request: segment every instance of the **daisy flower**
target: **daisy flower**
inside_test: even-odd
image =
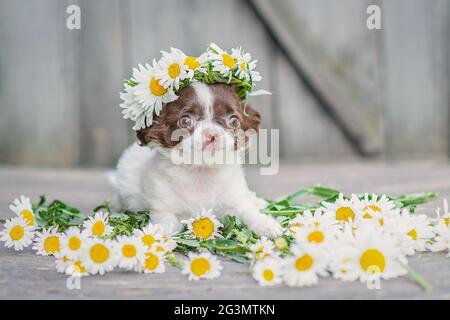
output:
[[[141,242],[147,249],[151,249],[153,245],[160,241],[163,237],[164,236],[164,232],[163,228],[159,225],[154,225],[150,223],[147,226],[141,229],[136,229],[133,231],[133,235],[138,238]]]
[[[189,253],[188,257],[189,259],[185,261],[182,273],[189,275],[189,280],[212,279],[218,277],[221,273],[222,267],[219,260],[214,256],[210,253],[206,251],[198,254]]]
[[[5,246],[9,248],[14,246],[15,251],[20,251],[24,248],[29,246],[32,242],[34,235],[34,227],[30,226],[28,222],[21,217],[16,217],[10,219],[6,221],[4,225],[4,229],[0,233],[0,240],[5,242]]]
[[[187,231],[192,237],[204,240],[213,239],[220,235],[219,229],[222,225],[214,215],[212,215],[212,209],[207,210],[203,209],[200,213],[197,213],[196,217],[181,221],[183,223],[187,225],[188,229]]]
[[[397,261],[407,265],[407,260],[400,247],[397,239],[393,236],[385,232],[381,229],[369,225],[365,228],[362,228],[355,232],[353,240],[353,245],[355,249],[355,255],[351,261],[354,263],[355,270],[358,274],[361,282],[365,282],[371,275],[375,274],[384,279],[388,279],[407,274],[407,272]]]
[[[70,259],[74,259],[78,258],[83,248],[87,241],[87,236],[77,227],[69,227],[61,237],[61,253],[66,256]]]
[[[84,221],[83,225],[84,229],[83,232],[86,232],[87,235],[92,236],[99,237],[107,235],[111,233],[113,229],[108,223],[108,218],[109,212],[97,211],[94,216],[89,217]]]
[[[332,226],[335,222],[334,216],[328,211],[324,211],[320,208],[314,210],[314,213],[309,210],[305,210],[302,214],[298,214],[295,218],[290,221],[288,227],[288,235],[295,235],[299,228],[306,227],[317,227],[321,226],[324,227],[328,227]]]
[[[151,250],[150,250],[145,253],[145,257],[139,264],[136,269],[136,271],[140,272],[149,273],[164,273],[166,269],[165,264],[165,260],[166,260],[165,256],[163,252],[159,252],[153,249]]]
[[[436,210],[436,214],[435,225],[437,225],[442,224],[445,228],[450,229],[450,214],[448,210],[448,204],[447,199],[444,199],[443,201],[443,205],[444,213],[441,217],[440,208],[437,208]]]
[[[186,56],[184,59],[183,63],[187,69],[188,75],[189,78],[192,79],[196,71],[202,73],[207,73],[206,68],[205,66],[207,62],[209,57],[209,54],[210,53],[206,52],[204,53],[198,57],[190,56]]]
[[[254,70],[256,67],[257,60],[251,60],[251,54],[243,51],[242,47],[232,49],[231,55],[236,61],[237,69],[236,67],[235,75],[240,79],[252,80],[252,84],[253,83],[260,81],[261,77],[258,72]]]
[[[335,238],[335,232],[336,232],[334,228],[328,225],[319,226],[318,227],[312,226],[308,226],[303,228],[299,228],[294,237],[298,245],[303,245],[305,244],[313,246],[319,246],[323,248],[328,246]]]
[[[47,229],[43,229],[42,232],[36,232],[36,238],[34,239],[35,243],[32,249],[37,251],[36,255],[42,255],[44,256],[53,255],[61,251],[61,240],[62,234],[57,231],[57,227],[52,227]]]
[[[444,224],[446,223],[439,223],[434,226],[435,237],[434,240],[435,241],[430,244],[427,245],[427,248],[433,252],[437,252],[447,250],[448,252],[446,257],[450,257],[450,228],[449,228]]]
[[[177,243],[176,242],[172,237],[171,235],[165,234],[162,238],[161,240],[157,241],[154,247],[157,252],[161,252],[165,254],[173,251],[177,247]]]
[[[31,199],[22,195],[20,198],[14,200],[12,204],[11,204],[9,208],[15,213],[19,216],[23,217],[23,218],[26,222],[28,226],[34,226],[35,224],[35,216],[32,209],[32,205],[30,200]]]
[[[189,76],[185,63],[186,56],[180,49],[170,48],[170,52],[162,51],[162,57],[158,63],[160,67],[158,71],[158,78],[160,79],[160,83],[165,89],[170,87],[178,90],[181,81],[189,77]]]
[[[144,245],[139,238],[135,237],[123,236],[119,236],[114,244],[114,253],[118,262],[118,267],[124,268],[128,270],[135,269],[140,261],[143,261],[145,254],[145,249]]]
[[[336,221],[331,213],[320,208],[318,208],[312,212],[306,209],[303,213],[299,214],[293,219],[289,222],[288,229],[287,231],[288,235],[294,236],[300,228],[309,227],[321,227],[328,228],[332,226]]]
[[[228,78],[228,83],[231,79],[233,74],[232,70],[236,69],[237,62],[235,58],[231,55],[213,43],[210,43],[210,49],[212,50],[211,55],[213,70],[219,72],[223,77]]]
[[[113,248],[113,242],[109,239],[103,240],[96,238],[91,238],[88,242],[86,248],[84,249],[80,259],[86,270],[91,274],[98,274],[102,275],[106,272],[112,271],[116,265],[117,257],[114,253]]]
[[[60,252],[54,255],[55,257],[55,261],[56,269],[58,273],[66,273],[66,269],[72,264],[72,262],[67,256]]]
[[[152,117],[147,117],[148,112],[151,116],[153,109],[147,110],[147,108],[143,108],[141,104],[135,101],[135,96],[134,94],[135,88],[127,84],[124,84],[124,92],[120,92],[120,98],[124,101],[119,105],[122,109],[123,119],[129,119],[136,122],[134,126],[133,125],[133,130],[138,130],[150,126],[152,121]]]
[[[356,216],[360,213],[359,207],[360,205],[358,197],[354,195],[352,195],[351,199],[345,199],[342,193],[338,197],[334,203],[323,202],[322,205],[326,208],[328,212],[332,213],[332,214],[337,221],[342,222],[349,221],[349,219],[355,220],[360,217]]]
[[[274,250],[274,243],[270,240],[267,237],[263,236],[254,243],[249,246],[251,253],[249,253],[250,258],[254,258],[253,257],[257,260],[261,260],[270,257],[276,257],[276,254]]]
[[[66,268],[65,274],[66,273],[67,275],[78,276],[88,276],[89,274],[86,269],[82,261],[80,260],[70,260],[70,262]]]
[[[299,287],[308,286],[318,283],[318,275],[325,276],[327,275],[326,268],[327,264],[326,259],[322,251],[307,245],[301,247],[297,245],[293,245],[291,250],[293,254],[293,256],[285,258],[283,262],[282,271],[283,278],[287,285],[292,287],[295,286]]]
[[[330,253],[329,258],[330,258],[328,267],[334,278],[344,281],[354,281],[359,278],[359,273],[357,267],[357,262],[354,260],[356,256],[356,248],[352,244],[354,239],[352,229],[346,226],[343,231],[340,232],[332,249],[330,249],[331,255]]]
[[[282,282],[281,273],[281,268],[280,261],[272,258],[268,258],[261,261],[259,261],[254,265],[253,272],[253,278],[262,286],[273,286]]]
[[[411,215],[406,209],[400,213],[395,218],[388,220],[386,228],[399,238],[403,252],[408,255],[414,255],[415,251],[424,251],[427,243],[433,238],[434,234],[433,229],[426,215]]]
[[[388,199],[386,195],[379,196],[373,193],[369,198],[369,193],[365,193],[364,198],[360,202],[362,213],[362,218],[367,219],[373,219],[379,222],[380,226],[384,224],[384,218],[388,215],[397,210],[394,203]]]
[[[174,101],[178,98],[171,87],[165,88],[161,83],[158,74],[160,71],[160,67],[154,59],[153,65],[146,63],[144,67],[141,63],[138,67],[133,69],[133,80],[139,83],[131,89],[134,95],[134,102],[138,104],[138,109],[135,105],[133,115],[137,118],[144,116],[146,119],[145,123],[147,127],[152,124],[153,116],[153,112],[158,116],[164,104]]]

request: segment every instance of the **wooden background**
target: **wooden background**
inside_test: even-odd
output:
[[[130,123],[122,119],[118,105],[123,79],[130,76],[131,68],[138,63],[149,61],[158,56],[160,50],[175,46],[188,53],[199,54],[210,41],[226,48],[242,45],[257,58],[263,79],[259,87],[272,91],[274,96],[255,98],[253,102],[263,112],[264,128],[280,128],[281,156],[291,161],[344,161],[361,157],[392,158],[447,158],[449,153],[450,1],[444,0],[209,0],[14,0],[0,0],[0,164],[47,166],[101,166],[114,164],[121,152],[134,138]],[[377,3],[382,9],[382,30],[367,30],[366,25],[366,7]],[[81,30],[67,30],[66,25],[66,7],[77,3],[81,9]]]

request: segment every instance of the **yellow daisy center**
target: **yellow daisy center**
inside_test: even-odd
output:
[[[230,69],[236,64],[236,60],[231,56],[229,54],[223,53],[222,55],[222,59],[224,66],[225,66]]]
[[[103,221],[97,221],[92,227],[92,231],[93,235],[97,236],[101,236],[104,233],[105,229],[105,225]]]
[[[258,259],[263,258],[265,258],[269,256],[269,255],[270,254],[266,253],[263,255],[262,255],[264,248],[265,247],[261,246],[256,250],[255,255]]]
[[[35,218],[33,213],[29,210],[26,209],[21,211],[21,215],[22,215],[24,219],[27,223],[28,226],[33,226],[35,222]]]
[[[274,275],[273,271],[269,269],[265,269],[262,274],[263,278],[267,281],[269,282],[273,280],[274,276]]]
[[[144,235],[141,239],[144,244],[149,248],[151,248],[151,247],[155,242],[156,241],[154,237],[150,234],[145,234],[147,235]]]
[[[159,252],[164,252],[165,250],[165,248],[161,245],[159,245],[156,247],[156,251]]]
[[[308,241],[311,242],[320,243],[324,241],[324,234],[320,231],[312,231],[308,236]]]
[[[23,227],[21,226],[15,226],[10,230],[9,234],[12,240],[17,241],[23,238],[25,231]]]
[[[108,260],[110,253],[109,249],[104,245],[99,243],[94,245],[93,245],[90,250],[90,256],[93,261],[97,263],[102,263]]]
[[[246,64],[247,63],[241,63],[240,65],[241,69],[245,71],[247,67]]]
[[[363,210],[364,211],[364,215],[363,218],[369,219],[373,218],[372,217],[369,212],[369,208],[370,209],[374,212],[381,212],[381,208],[376,205],[367,205],[369,206],[365,206]]]
[[[205,258],[196,258],[191,261],[190,269],[191,268],[192,273],[196,275],[197,276],[201,276],[209,272],[211,267],[210,262]]]
[[[191,56],[187,56],[184,61],[184,65],[188,66],[191,70],[196,70],[200,65],[200,64],[197,59],[198,58]]]
[[[81,245],[81,240],[77,237],[71,237],[68,242],[68,246],[71,250],[75,251],[79,249]]]
[[[135,246],[130,244],[125,244],[122,248],[122,252],[123,256],[128,258],[132,258],[136,256],[137,251]]]
[[[417,233],[415,229],[413,229],[411,230],[406,234],[414,240],[417,240]]]
[[[213,234],[214,230],[214,224],[211,220],[211,219],[204,217],[206,218],[201,218],[193,222],[192,225],[193,230],[196,237],[199,237],[204,239],[208,239]]]
[[[79,261],[74,262],[73,265],[74,273],[78,273],[81,274],[86,272],[86,270],[84,266],[83,266],[81,261],[77,260]]]
[[[444,223],[448,228],[450,224],[450,218],[448,217],[447,217],[443,219],[444,221]]]
[[[44,245],[44,250],[48,253],[55,253],[60,251],[60,241],[58,237],[56,236],[50,236],[45,240]]]
[[[167,93],[167,89],[160,85],[159,80],[154,77],[150,80],[150,84],[149,87],[152,94],[156,96],[161,96]]]
[[[361,256],[359,261],[361,266],[364,271],[368,272],[372,272],[375,270],[379,272],[383,272],[385,268],[386,264],[385,255],[384,257],[383,253],[376,249],[367,249]]]
[[[314,260],[309,254],[305,254],[296,260],[295,265],[296,269],[299,271],[306,271],[310,269],[313,265],[314,264]]]
[[[336,219],[340,221],[349,221],[350,217],[353,221],[355,216],[355,215],[353,211],[350,207],[340,207],[336,212]]]
[[[178,63],[172,63],[168,68],[168,73],[171,78],[174,79],[179,76],[180,72],[180,67]]]
[[[63,256],[63,259],[62,259],[64,263],[67,263],[69,260],[67,256]]]
[[[149,270],[153,270],[157,268],[159,264],[159,257],[156,255],[152,253],[147,253],[147,256],[145,260],[145,269]]]

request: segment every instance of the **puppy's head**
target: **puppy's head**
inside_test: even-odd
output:
[[[258,131],[261,119],[260,114],[250,106],[245,107],[236,94],[233,87],[223,84],[207,85],[203,83],[194,83],[185,88],[178,93],[179,97],[176,101],[167,104],[162,110],[159,116],[155,117],[151,126],[138,131],[137,136],[142,145],[152,145],[166,151],[175,148],[196,153],[201,153],[204,158],[213,154],[235,152],[245,149],[249,140],[249,135]]]

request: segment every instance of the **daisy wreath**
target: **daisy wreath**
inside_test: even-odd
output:
[[[223,50],[212,42],[205,52],[198,57],[185,55],[180,49],[170,48],[169,52],[162,51],[162,56],[159,61],[153,60],[152,64],[147,63],[138,65],[138,67],[133,69],[133,74],[131,78],[124,81],[124,91],[119,94],[123,101],[120,105],[124,118],[135,122],[133,129],[138,130],[152,125],[154,115],[158,116],[165,104],[178,99],[177,93],[193,82],[202,82],[207,84],[222,83],[233,85],[239,98],[245,102],[251,96],[270,94],[268,91],[262,90],[253,91],[255,84],[262,79],[259,72],[255,70],[257,61],[252,59],[251,55],[240,47],[232,49],[231,53]]]

